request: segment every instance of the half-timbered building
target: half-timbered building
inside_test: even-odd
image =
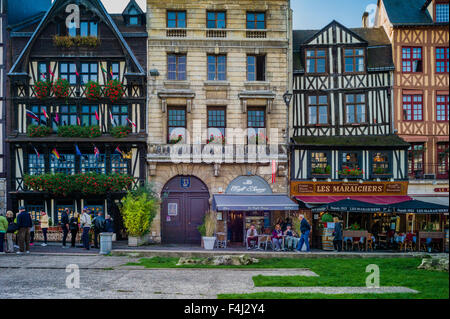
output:
[[[394,118],[395,128],[400,136],[411,144],[408,156],[408,174],[410,178],[410,195],[430,202],[448,205],[449,185],[449,33],[449,0],[411,0],[405,1],[379,0],[375,24],[384,28],[392,45],[395,68],[394,97]]]
[[[80,212],[83,207],[88,207],[94,212],[101,211],[119,218],[117,203],[129,188],[144,183],[146,179],[146,41],[147,37],[144,14],[134,0],[130,1],[123,14],[109,14],[99,0],[83,0],[79,1],[55,0],[43,17],[15,25],[11,33],[12,66],[9,71],[11,99],[8,110],[8,141],[11,163],[8,177],[9,207],[14,209],[23,204],[31,213],[46,209],[54,222],[58,222],[60,212],[66,208]],[[102,176],[116,177],[121,176],[132,177],[133,182],[123,184],[121,188],[108,188],[106,184],[71,193],[71,186],[56,183],[51,189],[31,184],[32,177],[40,176],[50,182],[56,174],[89,176],[94,177],[91,183],[100,183]]]
[[[392,108],[393,65],[390,42],[382,28],[365,29],[361,28],[349,29],[334,20],[321,30],[308,30],[294,31],[294,105],[291,116],[291,194],[306,206],[332,202],[349,197],[379,204],[405,200],[408,185],[407,162],[407,149],[409,145],[393,133]]]

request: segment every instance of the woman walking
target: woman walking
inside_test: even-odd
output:
[[[79,229],[78,222],[78,213],[75,212],[72,216],[69,221],[69,229],[71,233],[71,247],[74,248],[75,248],[76,237]]]
[[[43,243],[40,245],[44,247],[47,246],[47,233],[49,226],[49,221],[47,213],[45,211],[41,211],[40,221],[40,225],[43,235],[44,243]]]
[[[6,217],[8,222],[8,227],[6,235],[7,243],[7,253],[14,253],[14,242],[15,244],[14,238],[14,234],[17,230],[17,225],[14,220],[14,214],[11,210],[6,213]]]
[[[6,234],[8,227],[8,222],[3,212],[0,211],[0,254],[5,254],[4,247],[5,240]]]

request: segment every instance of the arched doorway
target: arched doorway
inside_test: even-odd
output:
[[[201,244],[201,236],[197,228],[202,224],[205,213],[209,208],[209,200],[210,196],[207,186],[199,179],[193,176],[177,176],[169,181],[164,187],[162,191],[161,221],[162,243],[167,244]]]

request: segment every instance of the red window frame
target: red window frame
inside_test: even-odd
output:
[[[443,143],[437,143],[436,145],[437,155],[436,153],[437,158],[436,177],[436,178],[441,179],[448,179],[449,177],[449,153],[448,155],[449,143],[447,142]],[[446,151],[447,151],[447,155],[445,156]]]
[[[440,94],[436,96],[436,121],[439,122],[445,122],[449,121],[449,95],[440,95]]]
[[[435,62],[436,73],[441,74],[449,73],[449,47],[436,47],[435,51],[436,57],[436,64]],[[443,50],[443,58],[439,57],[442,54],[437,51],[439,50]],[[438,63],[443,63],[443,66],[438,68]]]
[[[422,47],[402,47],[402,73],[422,73],[423,67],[423,52]],[[413,69],[414,61],[418,61],[418,64],[420,61],[420,67],[418,66],[419,71],[413,71]],[[415,56],[414,50],[416,49],[420,49],[420,57]],[[408,66],[409,67],[405,69],[405,64],[406,62]],[[405,54],[405,50],[409,50],[409,52]]]
[[[423,121],[423,95],[413,94],[415,95],[407,94],[403,94],[402,102],[403,104],[403,121]]]
[[[424,173],[425,162],[424,164],[425,156],[425,147],[424,143],[411,143],[411,147],[408,151],[408,174],[413,177],[417,176],[416,175],[416,171],[421,173],[418,174],[420,178],[420,174],[422,177]],[[421,169],[415,170],[414,171],[415,166],[415,162],[416,156],[415,157],[413,151],[421,152],[421,156],[422,160],[421,161],[422,165]],[[421,149],[415,149],[418,148],[421,147]]]

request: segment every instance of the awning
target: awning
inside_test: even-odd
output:
[[[411,200],[412,198],[408,196],[296,196],[296,199],[301,201],[307,204],[326,204],[340,201],[348,199],[368,203],[381,205],[394,204]]]
[[[379,205],[360,201],[351,199],[345,199],[335,202],[329,203],[323,206],[319,207],[313,209],[314,212],[324,211],[341,212],[359,212],[363,213],[382,212],[387,212],[388,210],[386,205]]]
[[[293,201],[286,195],[224,195],[218,194],[213,196],[213,210],[218,211],[263,211],[286,210],[299,210],[299,205]]]
[[[401,213],[429,214],[448,213],[449,211],[449,206],[435,204],[418,200],[412,200],[405,202],[391,205],[387,205],[392,208],[394,212]]]
[[[413,196],[413,199],[426,202],[440,205],[449,206],[449,197],[445,196],[446,197],[439,196],[441,197],[427,197]]]

